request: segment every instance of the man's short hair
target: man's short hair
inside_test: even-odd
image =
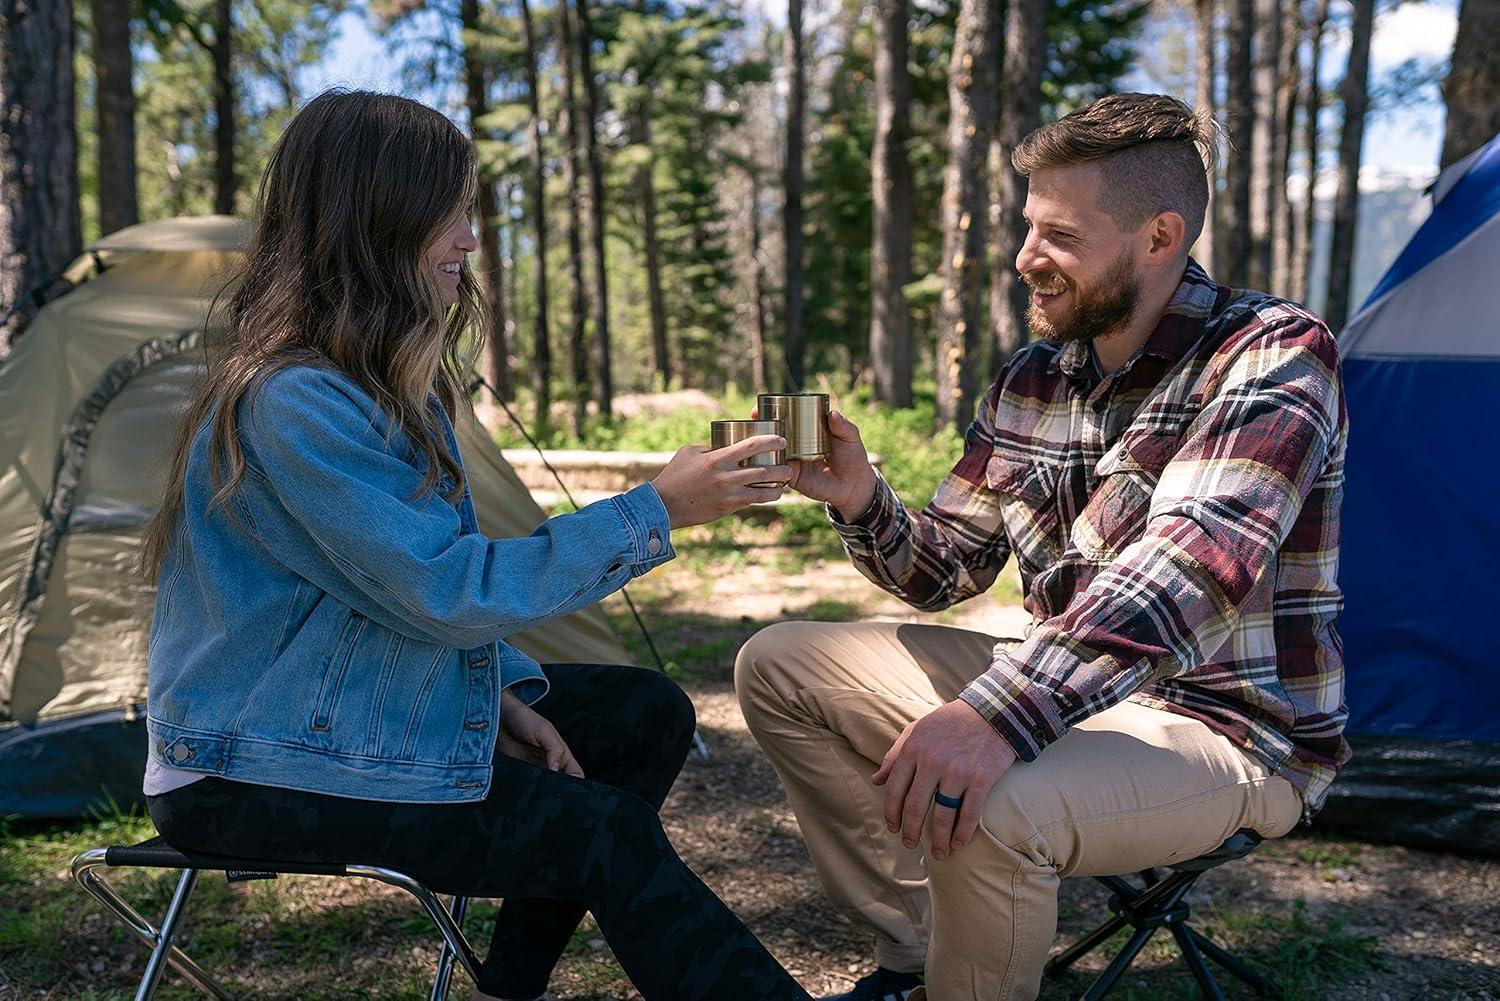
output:
[[[1196,112],[1180,100],[1159,94],[1125,93],[1106,96],[1030,133],[1017,146],[1011,158],[1016,171],[1027,176],[1040,169],[1097,162],[1102,173],[1101,207],[1124,229],[1133,230],[1163,210],[1179,212],[1185,222],[1185,246],[1191,246],[1203,229],[1209,194],[1207,179],[1217,159],[1221,128],[1209,114]]]

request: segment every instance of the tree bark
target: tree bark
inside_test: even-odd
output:
[[[527,130],[531,180],[530,192],[533,239],[536,251],[536,271],[535,284],[537,299],[533,346],[532,388],[535,397],[536,423],[543,432],[550,423],[550,399],[551,353],[548,308],[548,279],[547,256],[548,231],[545,202],[545,169],[541,132],[540,95],[534,27],[528,0],[519,0],[523,28],[529,116]]]
[[[1194,9],[1196,33],[1196,81],[1195,96],[1196,110],[1217,119],[1217,103],[1215,97],[1215,0],[1194,0]],[[1209,176],[1210,201],[1203,229],[1194,249],[1194,257],[1211,275],[1215,273],[1215,219],[1219,203],[1214,176]]]
[[[1500,37],[1500,5],[1493,0],[1461,0],[1456,37],[1449,74],[1443,85],[1443,93],[1447,114],[1440,166],[1444,168],[1481,147],[1500,132],[1500,47],[1495,43]]]
[[[72,6],[70,0],[0,0],[0,308],[15,311],[0,329],[0,358],[5,355],[10,340],[29,321],[34,305],[25,298],[78,255],[82,247],[77,164]]]
[[[750,231],[752,271],[753,323],[751,332],[752,342],[752,378],[757,391],[764,391],[770,388],[767,349],[768,343],[764,285],[764,270],[761,259],[761,192],[759,171],[753,163],[749,169],[750,191]]]
[[[132,81],[133,63],[130,28],[131,5],[129,0],[92,0],[93,53],[96,84],[96,112],[98,121],[97,170],[100,228],[103,235],[138,223],[137,176],[134,115],[135,103]]]
[[[1339,151],[1338,184],[1334,207],[1325,318],[1331,330],[1339,332],[1347,321],[1350,302],[1353,255],[1358,216],[1358,178],[1368,97],[1368,67],[1374,12],[1374,0],[1354,0],[1350,55],[1342,90],[1344,114]]]
[[[586,303],[581,232],[582,197],[578,159],[580,127],[574,80],[574,38],[572,20],[567,0],[558,3],[559,35],[558,59],[562,69],[562,88],[561,137],[564,148],[563,179],[567,191],[568,221],[567,231],[571,317],[570,347],[574,388],[574,431],[581,435],[587,416],[587,407],[591,394],[586,336]]]
[[[1009,0],[1004,37],[1003,78],[998,105],[996,182],[997,192],[991,217],[996,250],[991,289],[991,321],[994,327],[999,361],[1005,361],[1026,343],[1025,316],[1028,292],[1015,271],[1015,262],[1027,233],[1023,210],[1027,184],[1011,165],[1011,156],[1022,139],[1040,125],[1042,68],[1045,62],[1046,0]]]
[[[1280,27],[1280,43],[1277,59],[1275,102],[1275,126],[1272,147],[1271,291],[1277,296],[1290,297],[1293,291],[1294,247],[1296,220],[1287,192],[1296,115],[1299,74],[1300,31],[1298,19],[1291,19]]]
[[[908,57],[909,0],[877,0],[874,86],[876,124],[872,157],[872,224],[870,353],[874,374],[875,400],[903,409],[912,406],[912,343],[910,310],[903,290],[912,278],[912,178],[908,147],[911,138]]]
[[[1256,22],[1253,78],[1254,122],[1251,153],[1251,252],[1246,284],[1260,290],[1269,290],[1271,280],[1273,220],[1276,214],[1276,198],[1274,189],[1276,134],[1280,122],[1276,112],[1277,82],[1277,61],[1280,49],[1282,17],[1278,8],[1278,0],[1259,0],[1255,14]]]
[[[1226,89],[1225,109],[1230,148],[1226,162],[1226,196],[1223,201],[1222,226],[1225,283],[1237,287],[1247,286],[1252,247],[1251,228],[1251,156],[1255,122],[1251,48],[1254,14],[1254,0],[1228,0],[1229,20],[1227,28]]]
[[[1320,146],[1319,116],[1323,98],[1319,77],[1322,43],[1330,8],[1330,0],[1316,0],[1315,12],[1309,29],[1310,37],[1309,65],[1304,104],[1304,141],[1307,151],[1308,175],[1307,191],[1300,220],[1301,230],[1293,272],[1294,284],[1293,298],[1299,302],[1306,302],[1310,292],[1314,226],[1316,219],[1316,200],[1315,196],[1318,173]]]
[[[214,68],[214,99],[216,120],[215,137],[215,213],[234,215],[237,188],[235,164],[235,149],[237,138],[236,105],[237,101],[232,63],[233,41],[232,0],[214,0],[214,37],[210,51]]]
[[[487,375],[501,399],[508,403],[513,397],[508,360],[503,264],[498,235],[499,208],[494,179],[483,177],[482,168],[478,195],[479,241],[484,272],[482,285],[491,322],[490,339],[485,351]],[[471,137],[477,145],[484,137],[478,121],[489,113],[488,84],[483,60],[465,44],[463,54],[463,68]],[[479,32],[481,28],[478,0],[461,0],[459,15],[464,32]]]
[[[804,372],[803,288],[803,207],[806,82],[803,37],[803,0],[788,0],[788,19],[785,48],[789,85],[785,158],[783,169],[784,305],[786,389],[798,392],[802,387]]]
[[[937,362],[937,423],[962,432],[970,421],[975,404],[983,285],[986,217],[988,209],[985,165],[994,113],[998,39],[998,12],[991,0],[961,0],[949,79],[950,119],[942,201],[944,240],[942,264],[941,322]]]
[[[606,418],[612,417],[612,376],[606,252],[606,195],[601,172],[597,125],[600,106],[597,81],[592,68],[592,50],[593,34],[587,0],[575,0],[579,19],[578,49],[583,87],[585,125],[581,133],[588,173],[593,271],[595,333],[599,413]]]

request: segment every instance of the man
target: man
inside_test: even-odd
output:
[[[1204,223],[1215,126],[1177,100],[1155,94],[1109,96],[1029,135],[1014,152],[1014,167],[1029,178],[1026,240],[1015,265],[1031,291],[1027,321],[1041,339],[1010,358],[981,405],[961,458],[922,512],[906,509],[871,467],[854,424],[835,414],[828,462],[796,465],[793,486],[825,503],[853,561],[869,579],[921,610],[935,611],[986,591],[1011,555],[1017,559],[1032,625],[1020,643],[933,625],[783,623],[759,632],[739,653],[735,682],[748,723],[782,778],[826,891],[847,914],[875,930],[878,970],[843,998],[904,999],[924,971],[928,998],[1035,998],[1055,927],[1060,877],[1124,873],[1196,857],[1244,827],[1279,837],[1317,809],[1347,753],[1336,578],[1345,422],[1335,343],[1323,323],[1303,308],[1259,292],[1218,287],[1187,254]]]

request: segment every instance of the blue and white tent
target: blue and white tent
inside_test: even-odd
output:
[[[1500,644],[1489,630],[1500,623],[1500,141],[1500,136],[1443,172],[1432,188],[1433,211],[1339,337],[1350,424],[1340,575],[1347,603],[1339,625],[1345,648],[1349,728],[1356,758],[1334,786],[1321,823],[1370,837],[1471,853],[1500,854]]]

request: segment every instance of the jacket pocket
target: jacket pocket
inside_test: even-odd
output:
[[[327,732],[331,729],[332,717],[355,648],[368,622],[367,618],[357,611],[351,610],[325,667],[309,729],[318,732]]]

